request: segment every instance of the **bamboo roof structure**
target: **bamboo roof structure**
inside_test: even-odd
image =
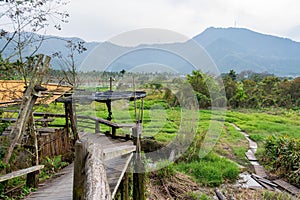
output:
[[[22,102],[24,92],[26,88],[25,82],[22,80],[0,80],[0,104],[1,106],[5,106],[19,104]],[[72,90],[72,87],[68,86],[64,86],[56,84],[42,84],[41,86],[47,89],[48,90],[42,91],[41,90],[41,95],[38,99],[36,103],[39,104],[49,104],[53,102],[57,99],[62,96],[66,93]]]

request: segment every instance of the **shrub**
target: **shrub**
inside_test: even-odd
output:
[[[271,136],[266,139],[264,146],[265,148],[265,156],[263,160],[265,164],[266,164],[272,168],[274,172],[275,172],[280,176],[286,178],[293,184],[299,187],[300,185],[300,139],[290,138],[287,136],[275,137],[277,136]]]

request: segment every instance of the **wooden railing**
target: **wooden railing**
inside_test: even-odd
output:
[[[28,168],[15,171],[4,175],[0,176],[0,182],[6,181],[14,178],[21,177],[19,176],[27,175],[26,184],[27,186],[32,187],[37,187],[38,178],[37,175],[36,171],[38,171],[44,168],[44,165],[36,165],[38,166],[33,166]]]
[[[108,182],[106,174],[105,167],[103,159],[103,152],[101,146],[94,143],[93,144],[89,144],[85,140],[77,141],[75,145],[75,150],[74,171],[73,194],[73,200],[86,199],[112,199]]]
[[[87,116],[78,115],[77,118],[78,123],[77,124],[79,128],[86,128],[94,130],[95,133],[99,133],[101,131],[100,128],[100,124],[103,124],[111,128],[111,133],[112,137],[117,137],[116,132],[117,129],[122,128],[131,128],[135,127],[135,124],[126,124],[113,122],[102,118]],[[34,112],[33,115],[39,118],[35,118],[35,122],[44,127],[64,127],[67,125],[63,124],[59,124],[55,123],[55,118],[66,118],[65,114],[46,113],[38,112]],[[3,118],[1,119],[0,120],[3,122],[10,122],[12,123],[16,121],[16,118]],[[7,112],[18,113],[18,111],[12,110],[7,110],[9,111],[4,111]],[[126,138],[130,139],[128,136]]]
[[[80,128],[80,126],[86,128],[95,129],[95,133],[99,133],[100,131],[100,124],[103,124],[109,127],[111,127],[112,130],[111,131],[112,137],[116,137],[116,130],[120,128],[132,128],[136,126],[135,124],[122,124],[114,122],[100,118],[88,116],[77,116],[78,123],[79,122],[87,124],[85,125],[78,125]],[[80,119],[84,119],[85,120],[80,120]],[[88,126],[91,125],[93,126]]]

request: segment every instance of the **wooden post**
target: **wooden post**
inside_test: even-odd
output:
[[[120,196],[121,200],[124,200],[125,191],[124,190],[124,179],[122,179],[119,187]]]
[[[112,91],[112,86],[113,78],[111,76],[109,82],[110,80],[110,91]]]
[[[69,116],[68,107],[66,102],[64,102],[65,114],[65,125],[67,133],[68,137],[69,135]]]
[[[31,111],[31,114],[28,120],[29,134],[29,142],[30,150],[32,154],[31,161],[32,161],[32,165],[35,166],[39,165],[39,158],[38,147],[37,134],[36,127],[35,127],[33,114]],[[35,171],[28,174],[27,175],[26,185],[29,187],[33,187],[36,188],[38,184],[38,179],[37,174],[38,176],[38,171]]]
[[[125,172],[124,179],[124,195],[126,197],[122,200],[129,200],[129,185],[128,174],[129,173]]]
[[[98,120],[96,120],[95,123],[95,133],[99,133],[100,131],[100,124]]]
[[[113,139],[116,135],[116,127],[112,127],[112,137]]]
[[[73,200],[83,200],[85,196],[85,166],[86,150],[85,143],[81,141],[77,140],[75,144],[75,150],[74,169],[73,188]]]
[[[74,144],[75,142],[75,141],[79,139],[77,128],[77,126],[75,112],[74,113],[72,102],[67,102],[68,114],[69,112],[68,116],[69,115],[71,123],[71,128],[73,133],[74,139]]]
[[[108,182],[106,175],[105,165],[103,161],[103,152],[100,145],[98,144],[91,144],[88,149],[88,154],[85,167],[86,171],[86,192],[85,199],[91,200],[93,199],[110,200],[112,199],[111,194],[109,187]]]
[[[133,84],[134,98],[134,116],[137,121],[137,115],[136,100],[136,89],[134,75],[133,77]]]
[[[140,141],[138,127],[139,126],[132,128],[133,135],[134,139],[134,143],[137,147],[136,152],[136,156],[134,162],[134,171],[137,173],[133,173],[133,199],[138,200],[146,200],[145,195],[145,184],[144,171],[145,169],[142,161],[141,154]]]
[[[111,101],[109,98],[107,101],[106,99],[106,104],[108,111],[108,115],[107,120],[111,121],[112,119],[112,114]]]

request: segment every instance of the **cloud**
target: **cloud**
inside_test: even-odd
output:
[[[300,1],[296,0],[267,0],[263,1],[257,0],[196,0],[132,0],[84,0],[72,0],[68,6],[68,9],[71,16],[69,24],[64,25],[64,29],[60,34],[73,34],[88,40],[93,40],[102,41],[123,32],[141,28],[162,28],[176,31],[185,35],[192,37],[198,34],[206,28],[211,26],[224,27],[234,26],[236,24],[241,27],[249,28],[261,32],[277,35],[286,36],[287,31],[298,25],[300,16],[298,9],[300,6]]]

